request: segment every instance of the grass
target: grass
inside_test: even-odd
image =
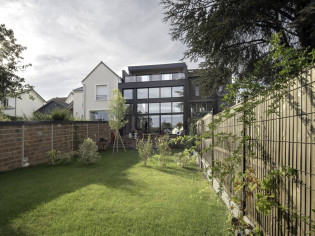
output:
[[[227,219],[228,212],[225,206],[217,197],[213,190],[209,188],[207,183],[197,168],[183,169],[171,163],[167,168],[163,168],[156,164],[148,163],[148,167],[144,167],[139,161],[136,150],[129,150],[125,153],[113,154],[109,151],[102,152],[102,159],[96,164],[86,166],[75,161],[69,164],[54,166],[43,165],[26,169],[22,169],[0,174],[0,235],[227,235],[228,224]]]

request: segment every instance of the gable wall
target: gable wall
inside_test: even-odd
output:
[[[107,110],[109,103],[109,101],[113,94],[113,89],[118,88],[118,86],[119,78],[103,64],[100,64],[89,76],[83,83],[85,92],[84,97],[85,104],[84,108],[85,112],[84,111],[85,119],[89,120],[90,116],[90,114],[89,116],[90,111],[105,110]],[[108,95],[107,100],[96,100],[96,85],[107,85],[107,89]]]

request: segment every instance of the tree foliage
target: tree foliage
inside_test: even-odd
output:
[[[27,48],[17,43],[13,30],[6,28],[4,24],[1,24],[0,27],[0,102],[6,97],[20,94],[22,90],[27,90],[31,88],[31,86],[25,83],[25,79],[19,76],[18,73],[25,70],[31,64],[22,64],[22,60],[25,59],[20,55]]]
[[[113,97],[110,99],[109,108],[107,112],[109,117],[109,123],[110,127],[114,130],[118,130],[122,128],[128,121],[125,120],[125,114],[126,108],[125,103],[125,99],[122,95],[118,89],[114,89],[113,92]]]
[[[172,39],[182,41],[188,47],[183,57],[193,60],[202,60],[200,66],[205,69],[201,81],[201,94],[207,94],[212,93],[218,90],[219,86],[229,83],[232,76],[242,79],[250,77],[254,73],[259,72],[258,81],[268,84],[274,80],[274,74],[280,70],[274,67],[272,61],[266,59],[269,53],[270,41],[273,34],[278,33],[282,34],[281,42],[284,46],[309,51],[315,48],[315,28],[314,24],[315,14],[315,2],[310,0],[280,0],[278,1],[266,0],[179,0],[161,0],[161,3],[164,7],[165,21],[170,23]],[[256,64],[260,61],[259,68]]]

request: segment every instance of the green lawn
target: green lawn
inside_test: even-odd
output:
[[[171,164],[166,168],[160,167],[158,163],[154,164],[149,162],[146,168],[139,162],[136,150],[128,150],[126,154],[122,151],[114,155],[109,151],[102,152],[102,159],[96,164],[86,166],[77,162],[55,166],[44,165],[22,169],[0,174],[0,235],[166,235],[227,235],[228,222],[227,224],[228,211],[207,183],[197,168],[183,169]]]

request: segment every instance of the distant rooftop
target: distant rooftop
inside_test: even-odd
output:
[[[83,91],[83,86],[78,88],[77,88],[72,91]]]

